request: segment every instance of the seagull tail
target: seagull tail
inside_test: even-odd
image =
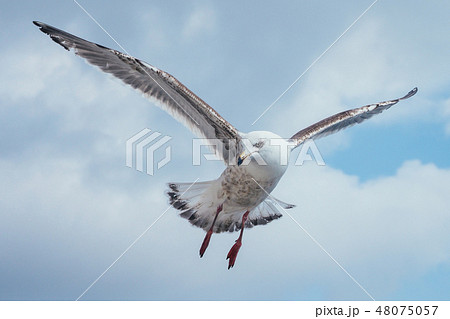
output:
[[[217,180],[209,181],[193,183],[168,183],[169,190],[165,193],[168,195],[170,204],[179,211],[179,215],[189,221],[193,225],[207,230],[212,223],[217,208],[221,203],[215,195],[217,192],[214,191]]]
[[[220,187],[218,180],[195,183],[168,183],[169,190],[167,192],[170,204],[179,211],[179,215],[187,220],[193,225],[208,231],[213,223],[215,216],[218,207],[224,203],[223,200],[217,197]],[[249,228],[254,226],[267,224],[273,220],[280,218],[282,214],[277,206],[281,207],[283,211],[295,207],[295,205],[286,203],[272,196],[251,210],[244,227]],[[224,207],[224,211],[218,215],[213,229],[214,233],[239,231],[242,227],[242,216],[246,210],[228,211],[229,207]]]
[[[261,203],[251,211],[248,217],[248,223],[244,226],[249,228],[255,226],[260,225],[264,225],[278,218],[282,217],[282,213],[277,206],[281,207],[283,212],[284,211],[295,207],[295,205],[286,203],[272,196],[270,196]]]

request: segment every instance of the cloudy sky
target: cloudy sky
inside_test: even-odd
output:
[[[42,21],[92,41],[118,49],[118,45],[72,0],[15,2],[2,0],[0,14],[0,65],[0,300],[75,300],[126,248],[167,210],[138,242],[83,296],[82,300],[371,300],[368,295],[318,246],[318,242],[375,300],[449,300],[450,266],[450,78],[449,3],[444,1],[380,0],[253,127],[252,123],[373,1],[129,1],[125,7],[120,1],[78,1],[129,53],[174,75],[241,131],[269,130],[286,137],[320,119],[346,109],[402,96],[417,85],[419,93],[370,121],[317,142],[326,165],[321,167],[310,161],[301,166],[291,165],[273,195],[298,206],[280,220],[247,231],[234,269],[227,270],[226,255],[238,233],[214,235],[203,259],[197,254],[205,232],[193,227],[169,208],[164,192],[168,181],[190,182],[217,178],[224,167],[220,162],[206,162],[193,168],[191,157],[192,134],[177,122],[129,88],[53,43],[32,24],[32,20]],[[125,141],[145,127],[171,137],[172,161],[152,177],[125,166]]]

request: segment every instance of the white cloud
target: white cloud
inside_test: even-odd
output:
[[[291,167],[275,192],[275,196],[298,205],[290,214],[304,227],[376,298],[389,299],[405,280],[409,281],[419,278],[438,265],[450,263],[449,255],[450,241],[447,235],[450,224],[448,191],[450,187],[450,170],[440,169],[433,165],[411,161],[404,163],[395,175],[360,183],[357,178],[331,168],[308,165],[301,167]],[[85,298],[212,299],[283,299],[283,294],[300,298],[311,298],[311,286],[320,287],[322,298],[341,299],[368,299],[365,295],[305,234],[287,215],[267,226],[246,230],[243,244],[235,269],[227,272],[225,257],[238,233],[214,235],[206,255],[201,260],[197,255],[204,233],[177,216],[172,208],[109,273],[92,290]],[[40,156],[30,161],[20,163],[21,171],[16,169],[17,163],[0,162],[2,179],[1,190],[7,197],[7,202],[1,202],[1,211],[15,214],[3,217],[2,228],[15,243],[23,242],[35,247],[45,247],[64,260],[84,260],[73,264],[72,280],[65,290],[76,296],[100,273],[147,227],[167,208],[167,200],[162,193],[166,177],[154,178],[143,184],[135,185],[137,174],[123,167],[109,174],[122,176],[122,180],[111,183],[106,175],[94,183],[90,178],[89,163],[69,158],[53,159],[48,156]],[[24,250],[21,259],[51,270],[53,259],[47,260]],[[62,250],[51,245],[52,240],[71,246],[70,250]],[[36,237],[28,233],[31,222],[38,233]],[[112,284],[121,286],[113,293],[106,288]],[[236,281],[248,288],[244,290],[235,290]],[[40,275],[50,279],[52,274],[46,270]],[[17,253],[9,257],[11,263],[17,262]],[[17,223],[26,223],[19,228]]]
[[[450,216],[448,210],[450,199],[445,195],[450,188],[450,170],[437,168],[434,164],[423,164],[418,161],[411,161],[403,163],[394,176],[380,178],[362,183],[356,177],[346,175],[338,170],[311,165],[303,168],[291,167],[276,192],[281,199],[298,204],[298,208],[290,213],[338,260],[370,290],[380,299],[388,298],[403,281],[422,276],[429,270],[443,263],[450,263],[449,249],[450,241],[446,234],[450,223]],[[291,245],[292,249],[296,246],[302,251],[300,247],[309,241],[302,233],[302,229],[297,229],[298,235],[292,230],[281,235],[286,242],[302,241]],[[304,260],[305,256],[312,255],[311,249],[320,250],[316,245],[301,254],[293,253],[290,262],[301,265],[308,262]],[[335,267],[330,260],[322,260],[319,272]],[[331,292],[335,297],[339,296],[338,290]],[[285,218],[284,223],[290,223],[289,218]]]
[[[0,89],[3,102],[1,107],[3,111],[16,112],[23,112],[22,122],[31,125],[43,118],[51,119],[51,125],[40,129],[34,136],[45,134],[53,126],[59,131],[51,133],[61,137],[75,132],[82,134],[86,140],[91,139],[105,152],[111,151],[100,144],[103,138],[113,139],[117,144],[146,126],[151,125],[151,115],[153,106],[132,89],[116,79],[101,72],[96,68],[86,63],[72,52],[68,52],[52,42],[43,34],[39,34],[49,45],[45,45],[34,39],[23,39],[13,45],[14,50],[3,51],[0,57],[6,63],[0,76],[3,84]],[[36,46],[41,49],[36,51]]]
[[[405,94],[414,84],[408,83],[397,74],[397,79],[392,79],[392,61],[388,60],[392,52],[389,40],[383,33],[381,22],[370,20],[356,28],[337,43],[301,80],[299,84],[297,97],[290,103],[290,107],[286,110],[280,108],[280,118],[290,114],[291,118],[295,117],[296,121],[288,121],[287,126],[292,133],[296,131],[326,117],[344,110],[395,97]],[[389,83],[389,90],[386,90],[386,83]]]
[[[374,118],[363,125],[376,125],[380,123],[405,122],[419,119],[440,122],[440,110],[433,107],[437,102],[434,96],[435,92],[446,80],[441,69],[445,58],[442,54],[435,55],[425,48],[417,48],[418,44],[429,36],[427,32],[416,34],[416,41],[402,41],[402,29],[392,31],[393,25],[388,23],[382,18],[367,18],[352,29],[316,64],[307,73],[292,90],[299,92],[289,101],[280,101],[264,116],[263,121],[273,125],[283,123],[284,134],[289,135],[326,117],[344,110],[403,96],[415,86],[419,86],[419,93],[409,100],[405,101],[382,115]],[[336,149],[342,143],[346,144],[346,134],[339,134],[335,139]],[[445,48],[446,44],[436,38],[433,46]],[[440,81],[429,70],[434,70]],[[276,121],[267,119],[275,115]],[[283,121],[288,117],[290,121]]]
[[[216,27],[216,14],[214,10],[210,7],[197,7],[189,16],[186,22],[182,31],[183,37],[186,39],[192,39],[199,36],[206,35],[213,33]]]
[[[72,61],[69,56],[57,56],[47,47],[41,48],[36,53],[35,49],[38,41],[32,40],[25,42],[17,43],[8,50],[2,52],[1,56],[2,62],[5,66],[0,74],[1,83],[0,92],[2,96],[16,102],[22,99],[32,99],[47,88],[46,84],[49,79],[56,74],[65,75],[65,71],[72,66]]]

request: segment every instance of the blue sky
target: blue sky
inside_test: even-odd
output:
[[[442,1],[379,1],[308,73],[253,126],[251,124],[373,1],[163,1],[131,1],[127,7],[116,1],[79,1],[129,53],[174,75],[241,131],[269,130],[286,137],[321,119],[346,109],[401,96],[417,85],[419,93],[368,122],[317,142],[326,165],[291,166],[273,193],[276,197],[298,206],[289,213],[377,300],[449,300],[450,273],[450,158],[450,123],[449,4]],[[1,39],[0,134],[0,300],[74,300],[168,207],[164,184],[171,181],[211,180],[219,176],[224,166],[219,162],[207,162],[195,167],[191,166],[191,142],[193,134],[131,89],[54,44],[30,22],[37,19],[89,40],[118,49],[116,44],[72,1],[29,1],[28,5],[3,0],[0,12]],[[197,256],[204,234],[170,209],[83,297],[87,300],[365,300],[370,299],[308,236],[289,216],[247,231],[234,269],[227,270],[225,257],[238,234],[214,235],[203,259]],[[172,161],[151,177],[125,166],[125,141],[145,127],[171,136]]]

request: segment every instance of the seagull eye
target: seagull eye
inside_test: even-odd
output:
[[[262,141],[256,142],[258,143],[253,144],[254,147],[259,148],[260,148],[264,145],[264,141],[260,140]]]

